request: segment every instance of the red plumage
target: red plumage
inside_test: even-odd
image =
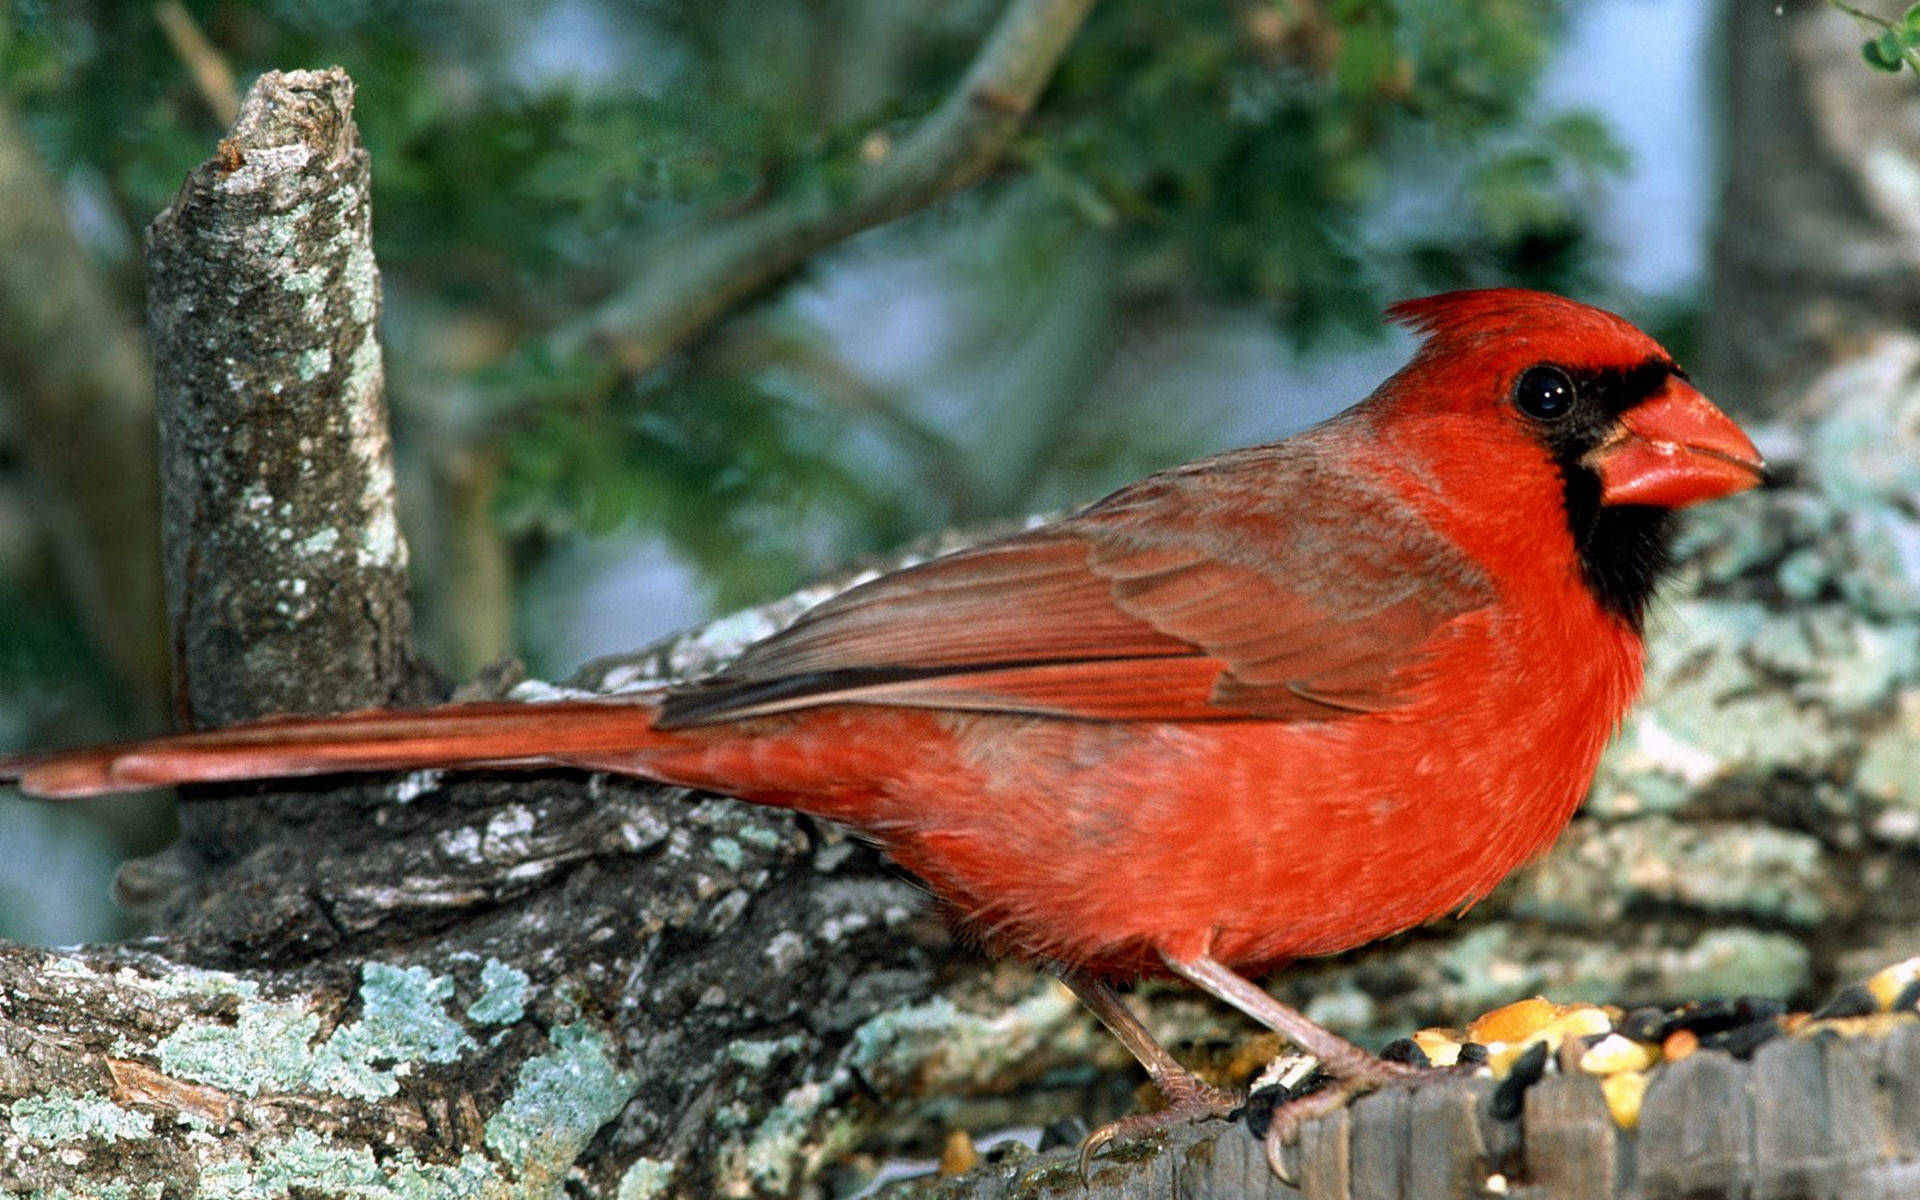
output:
[[[1689,387],[1660,346],[1620,319],[1555,296],[1499,289],[1405,302],[1391,313],[1426,337],[1414,361],[1353,410],[1284,442],[1225,454],[1153,475],[1062,521],[878,578],[825,603],[712,678],[642,700],[454,708],[277,722],[9,764],[29,792],[76,795],[174,781],[487,762],[574,764],[695,786],[839,820],[873,837],[996,944],[1093,977],[1171,969],[1226,997],[1201,975],[1208,962],[1248,972],[1357,945],[1471,903],[1553,838],[1572,814],[1641,680],[1640,612],[1665,557],[1665,509],[1752,486],[1760,467],[1750,442]],[[1271,1009],[1227,996],[1273,1024]]]

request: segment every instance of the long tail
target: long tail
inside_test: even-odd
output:
[[[26,793],[49,798],[75,798],[188,783],[437,767],[547,763],[614,757],[671,737],[652,728],[657,706],[647,697],[542,703],[473,703],[418,710],[372,710],[329,716],[276,718],[218,729],[119,744],[0,759],[0,782],[14,781]]]

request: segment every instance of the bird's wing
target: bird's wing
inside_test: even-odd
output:
[[[1325,719],[1394,707],[1405,699],[1405,669],[1425,658],[1443,626],[1494,601],[1492,584],[1472,560],[1384,490],[1292,442],[1214,458],[1145,479],[1066,520],[885,575],[819,605],[782,633],[756,645],[720,674],[667,694],[659,725],[694,725],[836,703],[867,703],[1114,720]]]

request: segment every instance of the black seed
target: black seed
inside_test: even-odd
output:
[[[1402,1037],[1391,1042],[1381,1049],[1379,1056],[1382,1060],[1430,1068],[1433,1064],[1430,1057],[1416,1041],[1409,1037]]]
[[[1485,1065],[1488,1061],[1488,1050],[1483,1044],[1469,1042],[1462,1045],[1457,1060],[1458,1064],[1469,1065]]]
[[[1057,1149],[1075,1147],[1085,1139],[1090,1131],[1086,1122],[1080,1115],[1074,1114],[1050,1122],[1042,1128],[1037,1149],[1042,1153]]]
[[[1650,1006],[1635,1009],[1627,1013],[1620,1023],[1619,1031],[1623,1036],[1638,1042],[1661,1043],[1671,1031],[1669,1027],[1669,1013],[1664,1009]]]
[[[1535,1043],[1515,1060],[1507,1077],[1498,1084],[1491,1096],[1490,1110],[1494,1120],[1511,1121],[1520,1117],[1523,1105],[1524,1092],[1544,1075],[1549,1053],[1548,1044],[1543,1041]]]
[[[1842,989],[1813,1015],[1815,1019],[1854,1017],[1871,1015],[1879,1011],[1878,1001],[1864,985],[1854,984]]]
[[[1732,1000],[1716,999],[1691,1003],[1683,1006],[1668,1021],[1668,1033],[1684,1029],[1703,1037],[1741,1023],[1737,1006]]]
[[[1762,1045],[1784,1032],[1776,1019],[1769,1018],[1734,1027],[1705,1036],[1700,1039],[1700,1048],[1724,1050],[1737,1059],[1748,1059]]]
[[[1908,983],[1897,996],[1890,1011],[1899,1012],[1920,1010],[1920,978],[1916,978]]]
[[[1228,1113],[1228,1121],[1245,1120],[1254,1135],[1263,1139],[1273,1112],[1277,1107],[1318,1090],[1330,1080],[1317,1065],[1298,1083],[1290,1088],[1277,1083],[1270,1083],[1252,1092],[1242,1105]]]
[[[1264,1140],[1275,1109],[1290,1099],[1286,1089],[1277,1084],[1270,1084],[1252,1092],[1241,1106],[1229,1114],[1229,1120],[1244,1120],[1255,1139]]]
[[[1758,1021],[1774,1020],[1785,1015],[1788,1009],[1785,1002],[1777,999],[1762,997],[1742,997],[1736,1004],[1736,1011],[1743,1019],[1743,1024]]]

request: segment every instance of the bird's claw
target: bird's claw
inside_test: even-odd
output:
[[[1269,1120],[1264,1141],[1265,1153],[1270,1169],[1283,1184],[1297,1188],[1300,1183],[1286,1165],[1285,1146],[1297,1142],[1300,1129],[1308,1122],[1341,1110],[1359,1097],[1388,1086],[1403,1086],[1459,1072],[1473,1073],[1478,1067],[1427,1067],[1377,1059],[1368,1068],[1341,1078],[1324,1087],[1275,1107]]]
[[[1179,1124],[1226,1115],[1240,1104],[1241,1097],[1190,1078],[1161,1083],[1161,1090],[1166,1099],[1165,1106],[1153,1112],[1126,1116],[1095,1129],[1082,1140],[1079,1151],[1079,1168],[1083,1183],[1090,1181],[1091,1164],[1096,1153],[1110,1143],[1129,1140]]]

